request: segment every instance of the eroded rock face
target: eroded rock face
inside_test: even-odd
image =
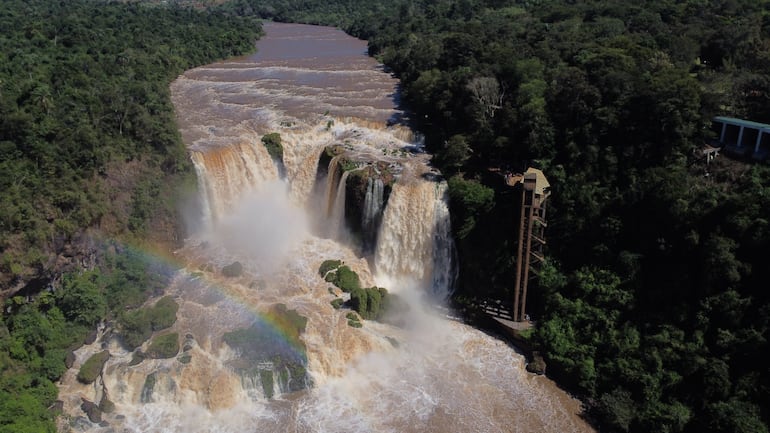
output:
[[[319,157],[315,191],[321,192],[325,184],[327,200],[326,207],[328,213],[337,205],[332,202],[339,194],[333,193],[343,186],[339,184],[344,180],[344,213],[345,226],[353,234],[364,254],[373,253],[376,246],[377,236],[383,213],[392,189],[392,185],[403,168],[397,162],[380,160],[373,154],[357,154],[340,143],[326,147]]]
[[[352,171],[347,180],[346,189],[345,215],[347,225],[359,237],[364,253],[373,253],[376,246],[378,229],[382,220],[382,216],[395,180],[395,176],[388,163],[382,162],[377,162],[359,169]]]

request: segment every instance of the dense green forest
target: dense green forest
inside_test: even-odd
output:
[[[547,255],[529,309],[539,324],[533,338],[548,360],[548,373],[582,398],[590,416],[604,431],[661,432],[768,432],[769,408],[760,404],[770,393],[770,364],[766,363],[770,302],[766,289],[770,276],[770,170],[767,165],[719,157],[708,165],[692,151],[711,137],[709,118],[722,114],[770,123],[770,3],[766,0],[651,0],[638,4],[617,0],[324,0],[231,0],[213,13],[128,3],[96,3],[84,1],[3,0],[0,19],[0,290],[17,289],[36,277],[51,278],[82,259],[86,228],[125,238],[161,235],[158,220],[172,220],[168,186],[189,180],[190,169],[173,122],[167,83],[186,68],[252,49],[258,29],[247,17],[331,24],[369,40],[370,51],[402,79],[402,96],[450,185],[453,218],[462,267],[456,301],[461,305],[482,297],[506,298],[513,279],[515,197],[491,168],[518,171],[532,165],[544,170],[551,183]],[[0,432],[53,431],[52,415],[46,409],[57,397],[53,382],[63,373],[66,350],[79,342],[100,316],[118,316],[123,304],[136,305],[163,282],[163,272],[119,244],[107,243],[90,273],[65,275],[57,284],[68,289],[43,295],[28,303],[22,296],[7,300],[0,325]]]
[[[453,221],[460,251],[461,282],[455,299],[461,304],[484,297],[508,298],[513,277],[515,198],[492,169],[518,171],[532,165],[544,170],[552,186],[549,213],[547,260],[529,309],[539,324],[533,338],[546,355],[549,373],[584,400],[590,417],[605,431],[662,432],[768,432],[769,408],[760,404],[770,393],[770,366],[762,358],[768,350],[770,255],[770,171],[767,165],[729,159],[722,154],[708,166],[695,150],[712,137],[709,119],[718,114],[770,123],[770,3],[766,0],[653,0],[638,3],[618,0],[408,0],[391,2],[336,0],[235,0],[223,6],[227,11],[285,21],[330,24],[369,40],[369,51],[402,79],[402,96],[442,171],[449,177]]]
[[[190,67],[253,50],[260,28],[254,20],[186,9],[114,2],[25,0],[4,0],[0,9],[0,292],[4,310],[0,319],[0,432],[54,432],[53,411],[47,410],[57,398],[56,380],[64,373],[67,352],[80,344],[102,318],[116,319],[124,334],[146,339],[149,330],[173,321],[173,314],[158,310],[132,310],[164,286],[171,271],[150,261],[115,239],[136,242],[150,237],[170,245],[176,236],[173,190],[189,181],[193,174],[174,121],[169,92],[170,81]],[[50,285],[58,290],[39,292]]]

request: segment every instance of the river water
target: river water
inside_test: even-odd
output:
[[[525,358],[505,343],[471,327],[445,318],[433,308],[448,296],[456,276],[445,183],[430,165],[419,136],[400,123],[403,115],[397,104],[398,82],[366,54],[366,43],[333,28],[267,23],[256,54],[189,70],[170,86],[180,129],[198,173],[201,196],[193,217],[200,226],[174,258],[183,268],[165,292],[181,304],[173,330],[180,334],[187,358],[154,359],[131,365],[132,356],[109,331],[93,344],[79,349],[75,365],[63,378],[59,390],[74,431],[179,432],[592,432],[580,416],[580,405],[546,378],[525,373]],[[286,384],[301,376],[270,362],[260,362],[257,378],[243,373],[244,355],[224,342],[224,333],[260,324],[270,327],[266,312],[280,302],[309,320],[301,338],[306,348],[306,376],[300,390]],[[402,298],[407,306],[400,314],[397,326],[367,320],[360,329],[348,326],[347,311],[334,309],[329,302],[339,295],[317,273],[325,259],[341,259],[360,275],[363,286],[381,285]],[[74,380],[79,364],[104,347],[112,354],[99,381],[85,386]],[[85,420],[79,408],[81,398],[98,402],[107,397],[116,407],[101,426]],[[283,164],[276,163],[261,143],[263,134],[279,132],[283,143]],[[244,266],[238,277],[224,277],[222,268],[236,261]],[[266,395],[264,373],[276,383],[275,396]],[[360,212],[360,225],[351,225],[350,212]],[[331,147],[338,151],[330,161],[322,159]],[[280,353],[291,358],[291,346],[281,346]],[[364,179],[359,190],[351,186],[354,179]]]

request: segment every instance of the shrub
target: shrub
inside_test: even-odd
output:
[[[146,357],[157,359],[168,359],[176,356],[179,351],[179,333],[171,333],[155,337],[150,344],[146,352]]]
[[[343,301],[341,298],[337,298],[331,301],[331,303],[334,309],[338,309],[342,307]]]
[[[106,315],[107,307],[105,299],[100,290],[99,283],[100,276],[98,271],[90,271],[79,275],[71,274],[64,274],[62,288],[55,292],[56,302],[59,307],[67,319],[86,326],[90,326],[94,325]]]
[[[389,304],[387,290],[383,288],[373,287],[369,288],[352,290],[349,304],[351,308],[361,315],[362,318],[369,320],[377,320],[383,316]]]
[[[334,284],[345,292],[350,292],[355,289],[360,289],[360,281],[358,275],[347,266],[342,265],[338,268],[336,272],[336,276],[335,281],[333,281]]]
[[[78,381],[85,384],[93,383],[101,373],[104,365],[110,357],[109,351],[105,350],[91,356],[86,362],[82,364],[77,376]]]
[[[319,269],[319,273],[321,277],[325,277],[328,272],[335,270],[341,266],[342,262],[339,260],[325,260],[321,265]]]
[[[263,136],[261,140],[271,157],[275,160],[279,161],[283,161],[283,149],[281,137],[279,133],[270,133]]]

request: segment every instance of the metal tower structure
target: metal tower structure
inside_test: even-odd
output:
[[[522,188],[521,212],[519,224],[519,230],[516,263],[516,279],[514,289],[513,320],[517,322],[528,320],[526,312],[526,305],[528,282],[536,277],[534,266],[543,261],[543,248],[545,244],[544,231],[547,225],[546,220],[546,201],[550,194],[550,185],[541,170],[530,168],[520,177],[516,177]]]

